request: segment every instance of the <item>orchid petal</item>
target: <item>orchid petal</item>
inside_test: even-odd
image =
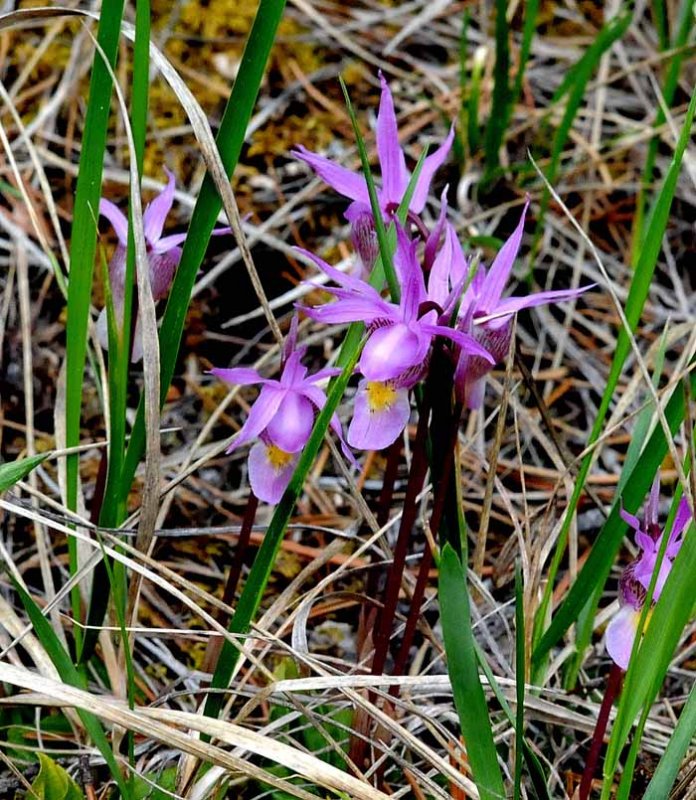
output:
[[[359,371],[370,381],[385,381],[398,377],[402,373],[425,359],[430,343],[429,337],[422,335],[419,328],[412,328],[402,323],[376,329],[369,338],[364,347],[360,358]]]
[[[341,424],[337,414],[338,413],[334,413],[330,421],[330,426],[339,441],[343,453],[346,458],[353,467],[359,466],[353,454],[349,448],[344,438]],[[315,386],[307,386],[301,391],[320,412],[323,409],[326,402],[326,396],[322,389]]]
[[[153,299],[156,301],[165,297],[168,293],[171,285],[182,254],[181,248],[175,247],[170,249],[165,253],[150,253],[149,257],[150,277],[150,282]]]
[[[99,201],[99,214],[107,218],[111,224],[117,236],[120,245],[127,248],[128,232],[128,219],[113,202],[103,198]]]
[[[659,520],[659,506],[660,484],[660,476],[658,472],[655,476],[650,492],[649,497],[644,510],[645,530],[648,531],[651,525],[657,525]]]
[[[642,532],[642,527],[640,522],[636,516],[628,512],[621,506],[619,513],[621,517],[634,531],[638,532]]]
[[[670,558],[674,558],[677,554],[681,545],[680,537],[688,525],[694,518],[687,499],[683,496],[679,503],[668,542],[666,553]]]
[[[470,335],[462,331],[453,329],[446,326],[423,324],[420,329],[432,336],[438,335],[449,339],[457,344],[467,353],[472,356],[476,356],[481,358],[492,365],[496,363],[496,360],[487,349]]]
[[[326,158],[313,153],[299,145],[290,153],[295,157],[307,163],[321,179],[340,194],[352,200],[363,203],[369,207],[370,203],[366,182],[363,176],[338,165]]]
[[[235,368],[212,368],[209,372],[225,382],[235,385],[274,384],[279,385],[277,381],[264,378],[254,369],[245,367],[237,367]]]
[[[184,242],[187,237],[188,233],[178,233],[163,237],[151,244],[151,250],[156,253],[166,253],[171,249],[180,245]]]
[[[607,627],[605,635],[605,646],[610,657],[621,669],[626,670],[628,667],[640,617],[640,611],[635,610],[629,605],[623,605],[612,618]]]
[[[256,443],[250,450],[248,461],[249,480],[255,496],[264,502],[277,505],[290,481],[299,457],[297,454],[285,454],[274,446],[261,441]]]
[[[295,387],[304,380],[307,370],[300,362],[306,353],[307,347],[302,347],[293,351],[287,357],[280,380],[280,384],[284,387],[289,388]]]
[[[166,218],[171,210],[173,204],[175,187],[175,181],[174,174],[165,168],[168,177],[168,181],[165,187],[148,205],[143,214],[143,225],[145,237],[148,243],[152,246],[160,239]]]
[[[369,381],[363,380],[359,384],[354,403],[354,414],[348,430],[348,442],[352,447],[365,450],[379,450],[387,447],[393,443],[403,431],[407,424],[410,416],[410,407],[407,389],[398,389],[387,386],[370,387]],[[375,394],[381,394],[376,399]]]
[[[426,300],[426,294],[423,273],[416,255],[417,242],[412,242],[408,234],[402,226],[397,224],[396,228],[397,234],[397,246],[394,257],[394,265],[397,271],[401,285],[401,293],[400,306],[403,320],[407,322],[416,321],[420,304]]]
[[[314,320],[328,324],[337,324],[348,323],[357,321],[372,322],[378,319],[385,318],[385,312],[383,308],[377,307],[372,301],[361,299],[346,299],[318,307],[312,307],[298,306],[307,316]]]
[[[425,158],[419,175],[416,183],[409,207],[412,212],[419,214],[424,208],[434,174],[444,162],[451,148],[454,136],[454,128],[451,126],[449,132],[445,140],[433,154]]]
[[[577,297],[597,284],[591,284],[577,289],[543,291],[524,297],[510,297],[498,303],[483,320],[475,320],[476,324],[492,318],[502,318],[515,313],[521,310],[551,303],[563,302]]]
[[[380,72],[381,96],[377,119],[376,136],[377,148],[381,171],[382,183],[382,192],[386,203],[400,203],[402,199],[409,182],[409,176],[403,151],[399,144],[397,124],[392,95],[384,77]]]
[[[235,439],[225,452],[229,453],[236,449],[243,444],[259,436],[267,427],[276,415],[286,395],[286,391],[270,384],[265,384],[258,397],[252,406],[246,421]]]
[[[425,241],[423,263],[426,270],[431,269],[434,263],[439,246],[443,231],[447,223],[446,218],[448,205],[447,200],[447,193],[450,186],[446,186],[441,195],[441,210],[435,225]]]
[[[526,214],[530,201],[527,197],[518,225],[514,232],[505,242],[498,253],[486,277],[485,290],[485,295],[483,299],[483,310],[488,313],[493,313],[497,310],[502,293],[509,278],[514,262],[519,250],[522,239]]]
[[[273,444],[283,451],[289,453],[296,453],[303,449],[307,442],[311,433],[314,422],[314,413],[309,400],[297,391],[288,391],[285,396],[277,412],[265,428],[265,432]]]

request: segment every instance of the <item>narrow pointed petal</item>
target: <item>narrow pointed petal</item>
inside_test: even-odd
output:
[[[321,179],[340,194],[352,200],[363,203],[369,207],[370,203],[367,187],[364,177],[334,163],[326,158],[313,153],[300,145],[295,149],[291,151],[292,155],[308,164]]]
[[[526,214],[530,202],[527,198],[518,224],[514,232],[505,242],[495,258],[486,278],[484,295],[482,299],[481,308],[487,313],[492,313],[496,311],[503,292],[512,270],[513,265],[518,253],[522,239]]]
[[[356,294],[365,295],[371,297],[379,297],[379,293],[371,286],[360,278],[350,274],[342,272],[311,252],[303,248],[295,247],[295,251],[309,259],[322,271],[337,284],[342,287],[351,291]]]
[[[128,231],[128,219],[115,204],[108,200],[102,198],[99,203],[99,214],[106,217],[111,224],[118,238],[119,243],[123,248],[127,247]]]
[[[480,357],[493,366],[496,360],[489,350],[477,341],[470,335],[462,331],[453,329],[446,326],[425,324],[421,326],[424,331],[432,336],[438,335],[449,339],[459,345],[463,351],[472,356]]]
[[[423,272],[417,258],[416,251],[417,242],[412,242],[409,235],[401,225],[397,224],[397,246],[394,258],[394,264],[401,286],[401,297],[400,304],[403,320],[407,322],[415,321],[418,316],[418,311],[421,303],[427,299],[425,288]]]
[[[399,144],[397,124],[392,95],[384,77],[380,72],[381,96],[377,120],[376,139],[382,179],[382,193],[386,202],[399,204],[403,198],[409,179],[409,175],[406,165],[404,154]]]
[[[621,517],[634,531],[638,532],[642,532],[642,526],[638,518],[634,515],[628,512],[621,506],[619,513]]]
[[[165,253],[175,247],[177,247],[183,243],[187,237],[188,233],[179,233],[160,238],[156,243],[151,244],[151,250],[156,253]]]
[[[299,457],[297,454],[284,453],[273,445],[260,441],[253,446],[250,451],[248,461],[249,478],[252,490],[257,498],[264,502],[274,505],[279,502],[290,481]]]
[[[442,165],[446,159],[451,148],[454,136],[454,128],[451,127],[445,140],[436,151],[425,159],[415,187],[409,208],[414,213],[419,214],[424,208],[429,192],[431,183],[435,173]]]
[[[301,363],[302,359],[306,353],[306,346],[301,348],[291,351],[286,360],[280,380],[280,384],[287,388],[291,388],[295,387],[303,381],[306,375],[307,369]]]
[[[161,237],[166,218],[172,207],[174,198],[175,182],[174,174],[165,168],[168,177],[168,181],[165,187],[148,205],[143,214],[143,223],[145,238],[152,247]]]
[[[694,518],[689,505],[687,498],[683,497],[680,501],[674,520],[666,552],[667,556],[674,558],[677,554],[681,545],[681,537],[687,526]]]
[[[447,222],[446,217],[448,205],[447,200],[447,193],[450,186],[446,186],[441,195],[441,209],[436,223],[425,241],[423,262],[426,270],[430,270],[433,266],[440,243],[441,238]]]
[[[248,385],[274,383],[278,383],[262,377],[255,369],[244,367],[238,367],[234,368],[213,368],[209,372],[222,380],[233,385]]]
[[[410,407],[407,389],[398,389],[382,384],[374,385],[364,379],[359,385],[354,404],[354,414],[348,430],[348,443],[356,449],[371,450],[379,450],[387,447],[395,441],[407,425],[410,415]]]
[[[325,367],[305,379],[302,383],[303,389],[306,387],[310,387],[319,382],[329,379],[338,375],[342,372],[341,368],[335,367]]]
[[[413,329],[402,323],[379,328],[373,332],[364,346],[359,363],[359,370],[369,381],[386,381],[397,377],[415,365],[425,360],[430,344],[430,338],[426,335],[422,335],[418,329]]]
[[[625,604],[612,618],[607,627],[605,637],[605,644],[608,654],[616,664],[625,671],[628,667],[640,617],[640,612]]]
[[[542,291],[525,297],[510,297],[501,301],[485,316],[476,318],[476,324],[511,315],[521,310],[551,303],[563,302],[577,297],[595,286],[594,283],[578,289]]]
[[[286,394],[285,390],[266,384],[262,389],[258,397],[251,408],[247,419],[235,439],[225,452],[230,453],[245,443],[259,436],[271,422],[277,413]]]
[[[428,297],[439,305],[444,308],[450,298],[450,292],[458,287],[457,295],[460,294],[467,276],[467,264],[454,227],[448,223],[445,229],[445,238],[443,244],[434,259],[428,280]]]
[[[316,307],[296,306],[308,316],[316,321],[328,324],[343,324],[357,321],[372,322],[385,316],[385,310],[368,300],[360,299],[347,299]]]
[[[314,413],[311,404],[308,399],[298,392],[288,390],[278,410],[265,429],[265,433],[276,447],[287,453],[296,453],[303,449],[309,438],[314,422]]]

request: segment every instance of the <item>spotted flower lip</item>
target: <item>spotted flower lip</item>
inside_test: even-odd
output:
[[[228,454],[254,439],[261,439],[252,449],[249,456],[249,477],[254,494],[265,502],[274,504],[279,501],[293,473],[299,454],[308,442],[314,423],[316,411],[320,411],[326,403],[326,393],[317,384],[341,372],[339,368],[324,368],[309,376],[301,361],[307,351],[304,346],[289,353],[279,379],[263,378],[256,369],[244,367],[230,368],[214,368],[209,372],[228,383],[239,385],[261,385],[261,390],[237,436],[227,449]],[[333,414],[330,425],[340,442],[344,453],[353,464],[354,458],[344,441],[338,416]]]
[[[163,236],[164,225],[173,205],[175,188],[175,175],[165,167],[168,180],[166,186],[147,206],[143,213],[143,226],[148,256],[150,285],[155,302],[167,296],[182,254],[181,244],[186,240],[187,232]],[[109,265],[109,275],[116,318],[122,325],[125,287],[126,251],[128,240],[128,218],[114,203],[102,197],[99,204],[99,213],[110,221],[119,242]],[[101,346],[108,350],[108,333],[106,309],[102,309],[97,322],[97,333]],[[136,320],[136,332],[133,343],[132,361],[137,362],[142,358],[142,345],[138,334],[139,325]],[[212,230],[212,235],[222,235],[232,232],[228,226]]]
[[[380,71],[381,95],[377,119],[376,136],[378,157],[381,173],[382,183],[377,193],[381,212],[388,219],[402,201],[409,183],[411,175],[407,167],[404,151],[399,143],[397,123],[392,95],[386,80]],[[346,218],[353,223],[362,212],[371,212],[369,195],[366,180],[361,173],[353,172],[320,155],[311,152],[299,144],[292,152],[294,156],[308,164],[320,178],[340,194],[352,201],[346,213]],[[433,176],[444,162],[452,146],[454,131],[453,126],[444,141],[435,152],[425,158],[410,201],[409,210],[418,215],[424,208]]]
[[[605,635],[605,645],[612,660],[624,670],[628,668],[638,626],[649,587],[656,569],[664,534],[658,523],[659,475],[653,484],[645,510],[643,523],[634,515],[621,509],[621,517],[634,531],[636,543],[641,554],[624,569],[619,584],[620,608],[608,624]],[[655,584],[652,600],[653,604],[659,599],[683,540],[683,534],[694,517],[685,497],[679,502]]]

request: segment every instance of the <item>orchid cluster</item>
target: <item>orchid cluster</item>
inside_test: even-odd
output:
[[[411,414],[410,391],[425,378],[435,341],[453,362],[455,399],[470,410],[482,406],[486,375],[509,351],[513,315],[524,308],[571,299],[586,289],[542,292],[526,297],[502,297],[522,241],[528,199],[513,235],[505,242],[489,269],[465,258],[454,227],[447,219],[446,191],[442,194],[441,213],[430,230],[422,217],[434,175],[447,158],[453,139],[453,129],[433,154],[424,159],[411,193],[406,226],[399,223],[396,213],[412,180],[399,139],[393,99],[385,79],[381,76],[381,97],[375,134],[382,181],[378,191],[379,208],[385,224],[395,224],[396,242],[393,263],[399,294],[388,299],[363,278],[373,270],[379,251],[366,178],[300,146],[293,153],[336,191],[351,201],[344,215],[351,226],[351,238],[362,266],[362,276],[342,272],[310,252],[300,251],[334,282],[326,288],[336,301],[317,307],[300,306],[300,311],[313,320],[330,324],[365,323],[367,336],[357,367],[360,376],[346,442],[355,449],[377,450],[389,446],[403,433]],[[298,454],[308,439],[316,409],[320,409],[326,397],[316,384],[334,372],[324,369],[308,378],[300,363],[304,350],[293,350],[286,354],[279,381],[268,381],[250,369],[213,370],[216,375],[231,383],[260,383],[263,388],[231,450],[255,437],[260,439],[249,455],[250,482],[258,498],[277,503],[289,480]],[[340,437],[340,424],[334,419],[333,428]]]
[[[657,569],[658,557],[662,548],[664,535],[658,524],[658,506],[660,485],[658,476],[653,484],[642,522],[635,516],[621,509],[621,516],[635,533],[635,542],[641,554],[625,568],[619,580],[619,593],[620,607],[607,626],[605,637],[606,649],[613,661],[623,669],[627,669],[650,584]],[[652,599],[653,605],[658,601],[682,543],[682,537],[693,518],[687,499],[682,497],[677,509],[656,578]]]

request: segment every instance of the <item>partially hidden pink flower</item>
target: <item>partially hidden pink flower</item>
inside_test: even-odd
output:
[[[643,524],[635,516],[621,509],[621,516],[635,532],[635,542],[642,553],[624,569],[619,581],[619,592],[620,608],[608,624],[605,635],[605,645],[612,660],[623,669],[627,670],[640,618],[650,584],[657,567],[658,558],[664,535],[659,527],[657,505],[659,494],[659,478],[655,479],[647,505]],[[679,504],[656,580],[652,600],[653,605],[658,601],[683,540],[683,535],[689,523],[694,519],[686,498],[682,498]]]
[[[173,205],[175,186],[174,174],[165,168],[168,179],[167,185],[147,206],[143,213],[143,224],[148,256],[150,285],[155,303],[165,297],[168,293],[182,254],[181,244],[185,241],[187,233],[180,233],[166,236],[162,235],[166,219]],[[102,197],[98,212],[109,220],[119,241],[109,264],[109,278],[117,323],[122,326],[125,289],[126,251],[128,239],[128,219],[114,203]],[[97,332],[101,346],[108,350],[108,331],[106,309],[102,309],[97,322]],[[137,363],[142,357],[142,346],[137,319],[132,350],[132,360]],[[211,234],[218,235],[230,233],[230,227],[216,228]]]
[[[344,214],[353,227],[352,239],[365,268],[370,270],[377,255],[377,248],[367,183],[363,174],[349,170],[299,145],[292,152],[294,156],[308,164],[320,178],[340,194],[352,201]],[[405,154],[399,142],[397,122],[392,95],[384,77],[380,72],[381,93],[376,130],[377,151],[381,174],[381,184],[377,191],[379,205],[385,221],[389,221],[404,198],[411,176],[406,164]],[[435,152],[425,158],[409,204],[409,212],[419,214],[423,211],[434,174],[444,162],[452,146],[454,131],[451,127],[448,136]]]
[[[439,323],[437,309],[431,308],[422,269],[416,256],[416,242],[412,242],[404,229],[397,225],[397,246],[393,261],[401,293],[398,303],[384,299],[371,285],[356,277],[342,273],[308,251],[301,251],[338,285],[323,287],[337,298],[336,302],[313,308],[301,307],[306,314],[317,321],[328,323],[365,322],[369,334],[357,367],[365,379],[360,383],[355,402],[354,416],[348,431],[348,441],[351,446],[362,449],[382,449],[395,440],[407,423],[409,414],[408,390],[423,377],[427,367],[431,343],[439,335],[467,352],[489,362],[493,360],[487,350],[467,333]]]
[[[265,378],[252,368],[211,369],[211,373],[233,385],[261,385],[261,390],[242,428],[227,450],[228,453],[253,440],[258,439],[251,449],[248,462],[249,478],[253,492],[262,501],[273,504],[279,501],[288,484],[296,466],[300,453],[308,442],[314,424],[316,413],[324,407],[326,400],[325,392],[317,384],[342,371],[336,368],[325,368],[309,376],[301,361],[306,351],[304,347],[288,352],[279,380]],[[335,413],[330,424],[341,444],[345,455],[354,464],[354,459],[344,442],[340,423]]]

